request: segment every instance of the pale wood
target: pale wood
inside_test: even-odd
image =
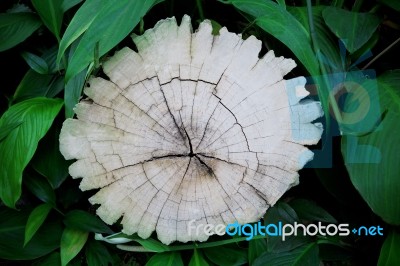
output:
[[[322,135],[322,124],[311,122],[323,114],[319,102],[301,100],[309,94],[304,88],[306,81],[303,77],[286,80],[282,78],[297,65],[293,60],[277,57],[270,51],[260,59],[261,42],[252,36],[245,40],[223,27],[217,37],[211,34],[212,29],[210,21],[203,21],[196,32],[192,33],[190,19],[185,15],[179,27],[174,18],[163,20],[142,35],[133,37],[139,53],[125,47],[104,63],[103,69],[110,81],[97,77],[91,78],[84,92],[88,97],[74,108],[78,119],[67,119],[64,123],[60,137],[60,150],[66,159],[78,159],[69,169],[72,178],[82,178],[81,190],[100,189],[89,201],[93,204],[101,204],[96,213],[107,223],[112,224],[122,217],[123,232],[147,238],[155,231],[162,242],[168,244],[174,241],[206,240],[208,236],[204,234],[188,234],[188,221],[196,220],[195,224],[221,224],[255,222],[291,187],[298,183],[298,171],[313,157],[313,153],[302,145],[316,144]],[[196,156],[189,156],[191,149]]]

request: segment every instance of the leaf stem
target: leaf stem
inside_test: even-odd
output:
[[[204,14],[202,3],[202,0],[196,0],[196,3],[199,14],[199,16],[202,22],[205,19]]]
[[[364,70],[367,68],[378,59],[389,50],[394,46],[400,41],[400,37],[392,43],[376,56],[368,63],[361,69]]]

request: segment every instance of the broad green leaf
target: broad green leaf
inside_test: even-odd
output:
[[[52,208],[52,205],[45,203],[38,206],[33,210],[29,216],[25,229],[25,233],[24,246],[28,243],[43,223],[47,217],[49,213]]]
[[[52,126],[44,138],[40,141],[36,152],[31,162],[32,167],[39,173],[43,176],[46,177],[52,188],[55,189],[59,187],[64,181],[68,175],[68,168],[71,162],[64,159],[60,152],[59,147],[59,141],[60,127]]]
[[[84,0],[63,0],[62,3],[61,7],[64,13],[70,9],[83,1]]]
[[[180,253],[176,252],[167,252],[165,253],[160,253],[153,255],[150,259],[146,264],[146,266],[184,266]]]
[[[202,254],[202,251],[195,248],[193,251],[195,251],[194,252],[189,263],[189,266],[206,266],[210,265],[208,263]]]
[[[43,224],[25,247],[23,247],[25,231],[25,227],[29,215],[31,211],[24,209],[17,211],[8,208],[4,207],[0,207],[0,227],[0,258],[8,260],[29,260],[38,258],[50,253],[59,247],[62,230],[62,223],[57,219],[52,219],[47,221]]]
[[[295,54],[298,59],[298,61],[302,63],[311,75],[318,75],[320,72],[318,63],[312,47],[311,37],[308,30],[290,13],[282,6],[272,1],[258,0],[230,0],[229,3],[233,4],[238,9],[254,17],[257,25],[283,43]]]
[[[242,249],[237,247],[237,246],[232,247],[224,246],[220,246],[217,248],[207,248],[203,249],[204,252],[207,258],[212,262],[218,265],[223,266],[227,265],[225,266],[243,265],[247,263],[248,262],[247,251],[246,249]]]
[[[78,74],[68,81],[65,87],[64,94],[65,110],[65,114],[66,118],[71,118],[75,115],[73,109],[77,103],[78,103],[82,93],[83,87],[85,83],[86,73],[86,69],[85,69]]]
[[[63,0],[32,0],[33,5],[37,11],[43,22],[50,31],[54,34],[56,38],[60,41],[60,33],[63,16],[62,4]]]
[[[83,231],[89,232],[104,233],[113,234],[114,232],[101,220],[97,217],[89,213],[82,210],[72,210],[66,214],[64,219],[64,223],[67,227],[80,230]]]
[[[330,223],[337,223],[337,220],[324,209],[319,206],[314,202],[309,200],[303,199],[296,199],[290,202],[290,206],[295,210],[300,219],[310,221],[318,221]]]
[[[381,250],[378,262],[378,266],[383,266],[400,265],[400,252],[399,254],[400,246],[400,233],[395,230],[392,230],[388,236],[386,238],[381,249]]]
[[[101,0],[86,0],[83,4],[78,10],[75,14],[65,32],[61,40],[59,49],[56,60],[57,64],[59,64],[66,51],[68,47],[84,33],[93,22],[93,21],[98,15],[99,11],[105,3]],[[70,1],[66,0],[64,1]]]
[[[24,174],[24,183],[28,189],[30,191],[38,198],[44,202],[52,204],[54,207],[56,199],[55,193],[53,189],[50,185],[48,181],[43,177],[38,175],[25,173],[27,174]]]
[[[400,11],[400,2],[397,0],[379,0],[379,2],[397,11]]]
[[[27,38],[35,31],[40,27],[41,23],[37,16],[31,13],[24,12],[22,13],[14,13],[0,14],[0,52],[7,50],[22,42]]]
[[[296,213],[291,206],[283,202],[279,202],[273,207],[268,210],[264,217],[264,221],[266,226],[272,224],[279,226],[279,223],[286,224],[294,224],[294,222],[299,222],[299,219]],[[278,235],[274,236],[268,236],[267,246],[269,251],[274,252],[283,252],[292,250],[306,243],[310,242],[310,238],[300,233],[296,236],[292,235],[286,237],[285,241],[283,241],[281,236]],[[270,230],[274,233],[273,229]]]
[[[295,250],[277,253],[266,252],[258,258],[257,258],[252,266],[301,266],[305,265],[310,266],[316,266],[320,265],[320,261],[318,255],[318,247],[316,243],[313,243],[296,248]]]
[[[27,72],[19,84],[13,96],[12,102],[14,103],[22,101],[31,98],[38,97],[42,97],[46,96],[49,85],[52,79],[52,75],[43,75],[36,72],[31,69],[27,71]]]
[[[92,20],[85,18],[83,22],[79,21],[73,19],[64,36],[66,40],[60,44],[60,56],[64,53],[62,44],[67,44],[66,48],[70,42],[80,36],[84,30],[85,31],[69,63],[66,74],[66,82],[69,80],[87,67],[90,63],[94,61],[95,55],[95,47],[98,46],[98,56],[102,56],[125,38],[139,22],[140,20],[155,3],[160,1],[153,0],[139,1],[123,0],[117,1],[103,0],[97,9],[88,11],[84,4],[79,11],[85,7],[85,11],[88,17],[94,19]],[[70,28],[74,29],[78,28],[78,32],[74,33],[70,33]],[[77,22],[84,27],[77,26]],[[86,2],[92,2],[90,0]]]
[[[324,64],[329,73],[334,72],[344,71],[344,67],[341,61],[339,53],[339,45],[337,41],[334,36],[326,25],[324,20],[322,16],[322,13],[326,6],[317,6],[313,7],[312,6],[313,22],[315,30],[315,38],[318,43],[319,51],[317,55],[317,59],[319,60],[319,64]],[[309,25],[309,19],[308,14],[307,7],[289,7],[288,10],[303,26],[310,34]]]
[[[49,70],[49,68],[45,60],[44,60],[40,57],[34,54],[27,52],[25,52],[21,54],[24,59],[31,68],[36,72],[40,74],[48,74]]]
[[[255,260],[256,259],[263,253],[267,251],[267,243],[266,239],[253,239],[249,241],[248,256],[249,260],[249,264],[252,265]]]
[[[60,246],[61,261],[61,265],[64,266],[68,264],[81,250],[85,244],[87,240],[88,236],[88,232],[83,231],[70,228],[66,227],[68,228],[65,228],[62,234]]]
[[[0,119],[0,128],[6,125],[21,121],[23,122],[20,126],[11,132],[0,144],[0,166],[0,197],[4,203],[9,207],[14,208],[16,202],[19,198],[21,194],[22,172],[34,154],[40,139],[45,135],[62,106],[62,101],[58,99],[34,98],[16,104],[10,107],[3,115]]]
[[[0,142],[6,138],[11,132],[22,124],[22,121],[18,121],[4,125],[0,127]]]
[[[98,241],[94,240],[89,240],[86,245],[85,255],[88,266],[104,266],[113,265],[114,260],[113,259],[110,253],[106,247]]]
[[[332,32],[340,39],[341,39],[347,50],[351,53],[353,53],[363,46],[371,37],[373,35],[380,23],[380,19],[377,15],[370,13],[351,12],[346,10],[334,7],[328,7],[324,9],[323,14],[326,23]]]
[[[342,137],[342,152],[346,166],[353,184],[374,212],[390,224],[400,225],[400,202],[398,199],[400,188],[399,176],[400,168],[397,149],[392,148],[400,146],[400,137],[396,132],[400,131],[399,117],[400,111],[400,70],[395,70],[381,75],[377,80],[379,89],[379,100],[381,108],[382,119],[373,132],[358,136],[346,135]],[[360,100],[362,105],[364,101],[376,101],[378,97],[369,96]]]

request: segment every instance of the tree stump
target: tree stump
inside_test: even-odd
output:
[[[173,18],[162,20],[141,36],[133,36],[138,52],[125,47],[104,63],[103,70],[110,80],[93,76],[84,91],[88,98],[81,101],[75,108],[77,119],[68,119],[64,122],[60,137],[60,150],[66,159],[78,159],[68,168],[72,178],[82,178],[80,185],[81,190],[100,189],[89,201],[93,204],[101,204],[96,213],[107,223],[112,224],[122,217],[123,232],[127,234],[137,233],[141,238],[148,238],[155,230],[160,241],[166,244],[176,241],[204,241],[209,237],[203,232],[188,232],[188,223],[194,219],[193,225],[243,223],[255,222],[291,187],[298,183],[298,171],[313,157],[313,153],[303,145],[316,144],[322,135],[322,124],[311,122],[321,116],[322,112],[319,101],[301,100],[309,94],[304,87],[306,80],[302,77],[284,81],[283,77],[296,66],[294,60],[277,57],[270,51],[260,59],[261,42],[252,36],[244,40],[238,35],[222,28],[217,36],[212,35],[211,22],[203,21],[196,32],[192,34],[190,18],[184,15],[180,27]]]

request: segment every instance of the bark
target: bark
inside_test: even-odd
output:
[[[122,217],[123,232],[147,238],[155,231],[162,242],[168,244],[174,241],[206,240],[208,236],[203,233],[188,232],[188,222],[195,220],[194,224],[227,224],[235,222],[246,223],[257,221],[288,189],[298,183],[298,172],[314,155],[304,145],[318,143],[322,132],[321,124],[311,122],[322,115],[319,102],[301,100],[309,94],[304,88],[306,80],[302,77],[286,80],[282,78],[295,66],[294,60],[277,57],[270,51],[260,59],[261,42],[252,36],[245,40],[223,27],[218,36],[213,36],[210,21],[204,21],[196,32],[192,34],[190,18],[185,15],[179,28],[174,18],[163,20],[143,35],[133,37],[139,53],[126,47],[119,51],[103,65],[103,70],[110,80],[97,77],[91,78],[84,92],[88,97],[76,106],[77,119],[67,119],[64,123],[60,137],[60,150],[66,159],[78,159],[69,169],[72,178],[82,178],[80,186],[81,190],[100,189],[89,201],[93,204],[101,204],[96,213],[107,223],[112,224]]]

